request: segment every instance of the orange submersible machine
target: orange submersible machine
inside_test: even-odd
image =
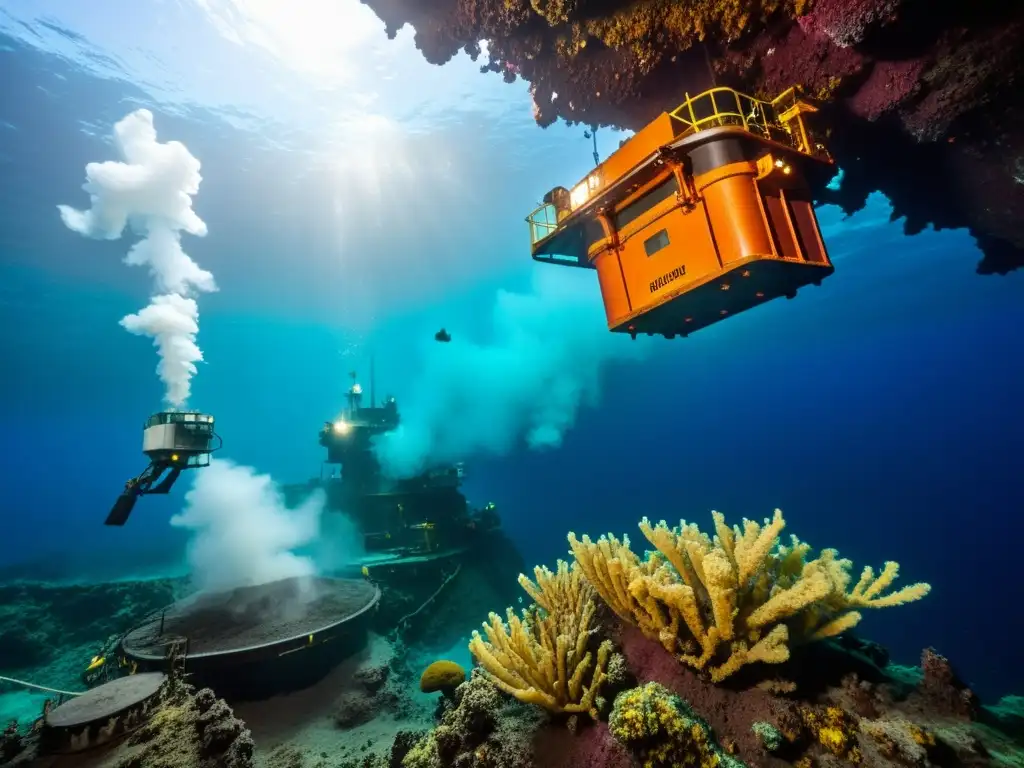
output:
[[[680,337],[777,297],[793,298],[803,285],[819,283],[834,271],[821,236],[810,193],[811,184],[826,181],[836,170],[828,151],[811,134],[804,116],[818,110],[793,87],[769,103],[726,88],[715,88],[687,100],[672,112],[664,113],[625,142],[571,190],[556,186],[528,218],[532,256],[537,261],[596,269],[610,331]]]

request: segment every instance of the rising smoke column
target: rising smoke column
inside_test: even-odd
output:
[[[182,513],[171,518],[171,525],[192,531],[193,536],[189,544],[188,559],[194,585],[203,591],[219,591],[260,584],[287,578],[311,577],[317,570],[313,557],[293,551],[313,543],[318,534],[325,498],[322,490],[317,490],[295,509],[288,509],[280,490],[269,475],[259,475],[254,469],[222,459],[212,461],[209,467],[198,471],[192,488],[185,496],[186,506]]]
[[[601,373],[611,362],[637,359],[645,353],[646,344],[608,331],[596,276],[575,270],[539,267],[530,292],[498,291],[492,312],[491,339],[486,343],[467,342],[457,332],[450,343],[429,345],[422,370],[413,378],[412,399],[403,404],[401,427],[377,440],[374,449],[386,473],[399,477],[411,476],[434,463],[463,460],[480,451],[501,456],[522,441],[535,450],[558,447],[582,407],[599,402]]]
[[[174,407],[183,407],[189,395],[190,382],[203,355],[195,342],[198,331],[198,306],[191,294],[218,290],[211,273],[200,268],[181,248],[182,232],[204,237],[208,228],[191,208],[201,180],[199,162],[181,142],[158,143],[151,112],[141,108],[114,125],[114,144],[122,160],[87,164],[85,189],[92,199],[89,211],[58,206],[64,225],[86,237],[119,240],[127,228],[141,238],[127,253],[126,264],[148,267],[155,285],[149,305],[119,321],[130,332],[151,337],[159,355],[158,372],[166,387],[165,400]],[[224,590],[286,578],[313,576],[319,564],[342,565],[359,553],[350,543],[352,530],[341,528],[344,544],[314,551],[325,499],[322,492],[314,493],[295,509],[289,509],[273,478],[227,460],[214,460],[210,466],[193,472],[194,482],[185,499],[185,510],[171,519],[171,525],[191,532],[188,553],[192,581],[202,590]],[[335,528],[349,522],[339,516],[332,523]],[[308,554],[294,551],[305,547],[311,550]]]
[[[203,359],[195,340],[198,332],[198,308],[192,293],[218,290],[212,274],[200,268],[181,248],[181,233],[206,236],[207,226],[192,209],[192,198],[198,191],[201,180],[200,163],[180,141],[158,142],[151,111],[139,108],[114,125],[114,144],[122,160],[87,163],[84,190],[90,194],[91,206],[86,212],[58,204],[61,219],[68,228],[88,238],[119,240],[127,227],[141,239],[130,248],[124,262],[130,265],[148,267],[155,283],[149,306],[119,321],[130,333],[151,337],[161,359],[156,370],[165,385],[165,400],[174,407],[182,407],[189,397],[191,377],[196,373],[196,363]]]

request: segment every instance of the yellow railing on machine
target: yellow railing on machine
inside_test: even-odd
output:
[[[718,127],[733,126],[740,127],[753,134],[791,147],[807,155],[819,155],[823,149],[814,143],[804,124],[802,115],[817,109],[803,100],[795,87],[788,89],[771,102],[758,99],[726,87],[717,87],[688,99],[669,114],[684,126],[684,135]]]
[[[805,99],[797,87],[791,87],[771,101],[758,99],[727,87],[716,87],[693,97],[687,96],[686,102],[667,114],[683,128],[677,133],[673,130],[674,140],[710,129],[732,126],[793,149],[803,154],[821,159],[830,160],[827,149],[808,131],[803,115],[818,111],[816,107]],[[603,187],[600,168],[590,174],[570,191],[560,187],[551,193],[559,192],[561,196],[539,206],[526,217],[530,230],[531,248],[557,231],[562,219],[592,198]]]
[[[546,203],[537,207],[526,219],[529,225],[531,246],[553,233],[557,228],[558,224],[556,207],[550,203]]]

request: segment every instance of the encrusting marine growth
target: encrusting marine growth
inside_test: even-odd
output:
[[[716,536],[710,537],[693,524],[682,523],[678,529],[670,529],[664,521],[653,527],[645,517],[639,527],[657,551],[643,560],[630,550],[628,537],[602,536],[596,543],[585,536],[580,540],[571,532],[568,538],[578,566],[595,590],[621,619],[634,625],[688,665],[698,670],[708,669],[713,682],[722,681],[749,663],[781,663],[789,659],[792,645],[836,636],[856,625],[862,617],[857,609],[894,606],[920,599],[930,591],[929,584],[919,583],[885,594],[898,575],[898,563],[888,561],[877,577],[871,567],[865,567],[858,582],[850,589],[852,563],[832,549],[823,550],[815,560],[804,559],[811,547],[793,536],[789,546],[779,545],[778,538],[785,525],[781,510],[776,510],[773,519],[762,524],[744,519],[743,528],[727,526],[721,513],[713,512]]]
[[[592,635],[591,624],[595,610],[593,591],[575,564],[571,567],[559,560],[556,573],[539,566],[535,569],[536,584],[520,574],[520,583],[535,602],[535,606],[518,617],[512,608],[507,609],[508,625],[493,611],[484,625],[487,640],[474,630],[469,648],[480,663],[486,676],[500,689],[523,702],[537,704],[553,712],[597,714],[595,699],[606,676],[606,667],[613,645],[606,639],[597,650],[596,665],[588,646]]]
[[[683,699],[656,682],[650,682],[617,695],[609,720],[609,731],[614,738],[636,755],[642,768],[746,768],[744,763],[728,754],[718,745],[709,726],[697,716]]]
[[[611,49],[631,51],[641,72],[648,73],[661,61],[666,50],[683,51],[695,43],[717,34],[733,41],[753,29],[761,29],[769,19],[778,15],[793,19],[806,12],[811,5],[810,0],[770,0],[711,2],[704,0],[685,2],[678,0],[637,0],[606,15],[580,21],[572,20],[567,12],[556,18],[543,14],[553,25],[558,22],[571,23],[572,39],[579,42],[573,47],[559,49],[561,53],[574,53],[584,46],[588,36],[592,36]],[[665,46],[669,40],[672,47]]]

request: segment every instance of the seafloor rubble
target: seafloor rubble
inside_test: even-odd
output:
[[[485,71],[499,72],[510,82],[521,76],[530,83],[536,120],[545,127],[559,118],[587,124],[638,129],[660,112],[709,87],[723,84],[769,99],[794,84],[826,104],[819,117],[829,148],[844,173],[839,191],[819,190],[819,198],[852,212],[862,207],[871,191],[880,190],[893,202],[893,218],[904,217],[907,232],[916,233],[931,224],[938,228],[970,227],[984,254],[979,273],[1006,273],[1024,261],[1024,3],[995,0],[945,4],[918,0],[364,0],[385,23],[391,37],[405,22],[413,24],[417,46],[429,62],[442,65],[462,48],[475,57],[487,41]]]

